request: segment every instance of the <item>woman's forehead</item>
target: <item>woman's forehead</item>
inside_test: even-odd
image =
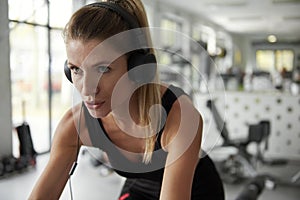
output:
[[[104,43],[99,40],[91,40],[84,42],[80,40],[71,40],[66,44],[67,54],[68,58],[71,63],[80,63],[80,65],[94,65],[99,63],[104,62],[107,64],[111,63],[120,57],[121,57],[125,56],[123,55],[110,45],[108,43]]]

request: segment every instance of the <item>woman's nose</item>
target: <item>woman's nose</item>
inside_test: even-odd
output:
[[[96,75],[91,73],[92,74],[86,74],[84,77],[82,89],[82,95],[85,96],[95,95],[95,94],[99,93],[99,76]]]

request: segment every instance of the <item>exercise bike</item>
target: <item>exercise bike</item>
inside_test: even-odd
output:
[[[262,120],[255,124],[248,124],[248,135],[245,139],[241,140],[234,139],[234,140],[229,137],[229,133],[225,122],[221,116],[218,111],[214,100],[208,100],[206,105],[210,109],[217,128],[223,140],[221,147],[233,147],[236,149],[236,153],[231,154],[224,160],[216,162],[216,165],[220,173],[222,180],[226,183],[234,184],[235,183],[239,183],[245,180],[252,179],[260,175],[259,174],[256,169],[257,162],[266,163],[273,165],[278,164],[284,164],[287,162],[284,160],[272,160],[268,161],[264,159],[262,154],[261,147],[263,145],[266,151],[268,147],[268,140],[270,133],[270,121],[266,120]],[[255,154],[248,153],[248,145],[254,143],[255,143],[257,148]],[[264,177],[268,177],[265,174]]]

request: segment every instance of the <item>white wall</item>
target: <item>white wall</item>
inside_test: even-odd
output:
[[[8,17],[8,1],[0,1],[0,47],[1,51],[0,56],[0,70],[1,68],[0,77],[0,134],[0,156],[7,155],[12,155],[12,129],[11,96],[10,71],[9,58],[9,40]]]

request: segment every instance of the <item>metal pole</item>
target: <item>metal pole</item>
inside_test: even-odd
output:
[[[47,0],[47,10],[48,14],[47,23],[48,47],[48,100],[49,124],[49,146],[51,149],[52,139],[51,135],[52,131],[52,82],[51,73],[52,75],[51,66],[52,61],[51,48],[51,35],[50,18],[50,2],[51,1]]]

